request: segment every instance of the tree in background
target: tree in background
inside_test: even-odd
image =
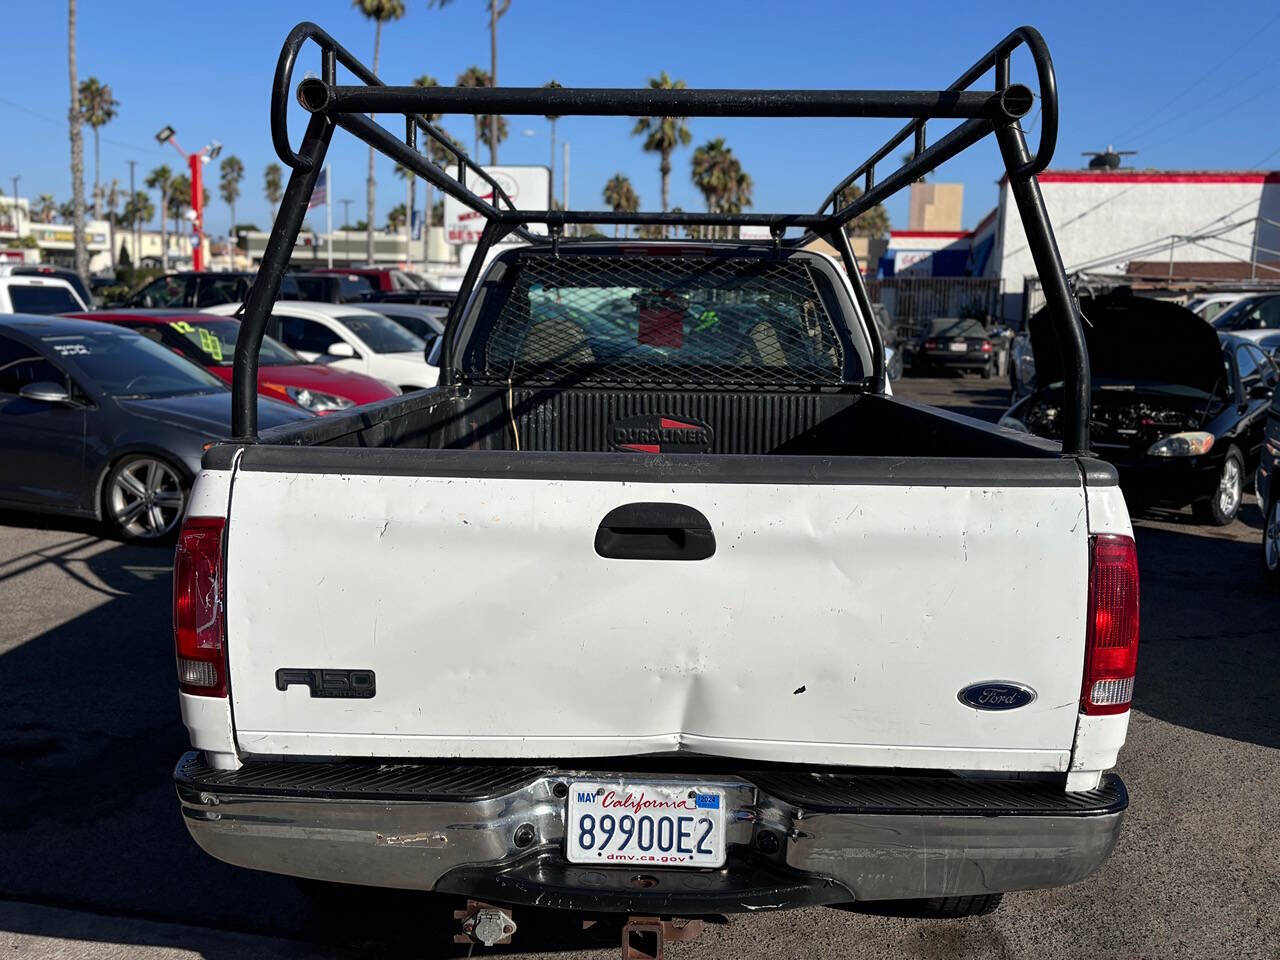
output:
[[[82,118],[77,71],[76,31],[77,25],[77,11],[76,0],[68,0],[68,63],[70,94],[70,102],[68,115],[70,143],[70,169],[72,185],[72,215],[75,269],[85,284],[89,283],[88,257],[85,228],[84,167],[82,130]]]
[[[116,274],[117,260],[115,242],[116,210],[119,204],[119,180],[113,178],[105,196],[105,208],[108,225],[110,260],[112,274]]]
[[[372,72],[376,76],[378,72],[381,34],[383,23],[401,19],[405,13],[405,7],[402,0],[353,0],[353,4],[366,18],[375,21],[375,33]],[[370,145],[368,159],[367,198],[367,223],[375,223],[376,188],[375,173],[375,149]],[[374,234],[369,230],[366,234],[366,259],[371,266],[374,261]]]
[[[628,177],[619,171],[606,184],[603,190],[603,200],[614,213],[635,213],[639,208],[639,199]],[[618,225],[614,224],[614,237],[618,235]],[[624,228],[623,235],[629,235],[629,228]]]
[[[273,224],[276,217],[278,206],[282,199],[283,193],[283,172],[280,164],[274,162],[267,165],[264,170],[264,195],[271,207],[271,217]]]
[[[167,212],[173,222],[175,235],[181,233],[181,221],[189,208],[192,185],[189,177],[186,173],[177,176],[172,180],[168,202]],[[207,207],[210,201],[210,195],[207,188],[202,188],[202,206]]]
[[[125,201],[122,212],[121,223],[130,226],[131,236],[140,236],[140,226],[148,222],[155,216],[155,208],[147,194],[143,191],[138,191]],[[135,267],[141,264],[142,260],[141,250],[135,252],[136,262]]]
[[[509,9],[511,0],[487,0],[489,19],[491,63],[485,84],[465,84],[460,81],[457,86],[496,86],[498,74],[497,61],[497,32],[498,22]],[[497,115],[477,117],[477,142],[482,141],[490,146],[490,165],[498,165],[497,145],[506,138],[506,122],[504,117]],[[429,0],[429,7],[443,9],[453,0]],[[488,134],[479,133],[481,119]]]
[[[703,196],[709,213],[740,213],[752,203],[752,181],[742,168],[740,162],[722,138],[715,138],[695,150],[691,163],[691,179]],[[737,232],[713,226],[708,232],[708,237],[731,236]]]
[[[661,208],[664,213],[669,209],[669,186],[672,152],[680,146],[685,146],[690,143],[691,135],[684,117],[642,117],[637,119],[632,132],[633,136],[645,136],[643,148],[646,152],[657,153],[660,157],[661,191]],[[658,77],[649,79],[649,88],[654,89],[682,89],[686,86],[683,80],[672,80],[664,70]]]
[[[58,210],[58,206],[54,197],[49,194],[40,194],[35,200],[32,210],[32,215],[41,222],[47,224],[52,223]]]
[[[407,209],[405,203],[400,203],[392,208],[388,213],[387,220],[387,226],[388,232],[394,233],[405,226],[407,214]]]
[[[221,198],[228,204],[230,213],[228,241],[234,246],[235,205],[240,193],[240,184],[244,176],[244,166],[241,160],[234,155],[227,155],[220,163],[220,177],[219,190]]]
[[[886,237],[890,230],[890,222],[888,214],[882,204],[877,204],[845,225],[846,232],[851,237],[858,236],[876,239]],[[853,202],[864,193],[860,186],[851,184],[837,196],[837,207],[842,208]]]
[[[561,118],[557,115],[545,115],[545,119],[550,123],[550,178],[551,184],[550,199],[554,207],[555,191],[556,145],[557,121]],[[563,85],[553,79],[542,85],[546,88],[558,89]]]
[[[75,215],[74,210],[74,203],[71,201],[66,201],[58,205],[57,210],[58,218],[65,224],[72,225],[74,222]]]
[[[169,268],[168,255],[168,242],[167,217],[174,178],[171,169],[166,165],[160,165],[151,171],[144,183],[147,188],[158,192],[160,196],[159,206],[162,248],[162,269],[167,272]]]
[[[100,179],[100,128],[116,117],[119,104],[114,97],[109,85],[103,84],[95,77],[89,77],[79,86],[80,122],[89,125],[93,131],[95,162],[94,193],[94,216],[102,216],[102,195]]]
[[[408,170],[397,165],[396,171],[398,175],[408,178],[407,195],[407,207],[410,212],[406,225],[406,247],[407,259],[412,260],[412,256],[408,256],[409,246],[412,240],[412,213],[416,208],[416,175],[411,175]],[[428,74],[423,74],[414,79],[413,85],[420,88],[432,88],[439,86],[438,79]],[[443,148],[432,138],[426,135],[426,144],[428,156],[434,158],[435,154]],[[437,113],[424,113],[419,115],[428,123],[434,125],[440,122],[442,115]],[[432,186],[428,181],[425,186],[426,192],[425,206],[428,211],[432,205]],[[424,224],[424,238],[428,235]]]
[[[506,118],[502,116],[476,115],[474,119],[475,126],[472,158],[478,160],[481,142],[491,145],[491,163],[496,163],[496,144],[490,144],[491,139],[496,135],[497,143],[507,138],[508,132]],[[472,66],[459,75],[455,85],[461,87],[492,87],[491,75],[478,66]]]

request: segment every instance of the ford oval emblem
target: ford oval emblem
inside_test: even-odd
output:
[[[979,710],[996,711],[1010,710],[1025,706],[1036,700],[1036,691],[1024,685],[1005,681],[988,681],[967,686],[959,692],[958,698],[963,704]]]

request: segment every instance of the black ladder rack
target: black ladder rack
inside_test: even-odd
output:
[[[1068,456],[1088,453],[1089,368],[1078,305],[1065,274],[1036,178],[1052,159],[1058,128],[1058,100],[1052,61],[1042,36],[1030,26],[1015,29],[944,90],[701,90],[417,87],[387,86],[319,26],[304,21],[290,31],[277,62],[271,101],[271,130],[275,151],[292,171],[255,282],[246,299],[235,355],[232,430],[237,440],[254,442],[257,432],[256,381],[260,343],[335,128],[341,127],[482,216],[486,223],[448,320],[452,328],[462,311],[490,246],[510,235],[530,243],[573,243],[563,235],[566,224],[601,224],[677,226],[766,226],[776,244],[794,248],[822,235],[839,250],[861,309],[870,316],[869,298],[843,226],[990,134],[996,139],[1066,362],[1063,451]],[[498,182],[422,115],[451,113],[581,116],[674,116],[904,118],[909,122],[831,190],[814,213],[735,213],[518,210]],[[296,151],[290,140],[287,115],[297,57],[308,40],[321,51],[320,75],[299,82],[295,97],[311,117]],[[1035,64],[1041,109],[1039,142],[1032,154],[1018,121],[1035,105],[1032,89],[1010,80],[1011,56],[1024,47]],[[450,176],[418,149],[419,134],[442,145],[456,163],[457,177]],[[963,121],[930,145],[927,141],[926,123],[933,118]],[[911,155],[881,180],[876,167],[909,142]],[[397,136],[369,115],[398,114],[404,118],[404,136]],[[841,193],[860,180],[864,193],[842,206]],[[360,82],[353,85],[336,82],[339,64]],[[492,203],[470,188],[478,179],[491,190]],[[991,89],[975,89],[975,83],[990,72],[995,77]],[[787,228],[803,229],[802,236],[784,238]],[[542,225],[546,233],[535,233],[529,226]]]

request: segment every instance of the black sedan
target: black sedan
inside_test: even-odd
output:
[[[205,445],[230,436],[230,392],[223,382],[196,365],[133,331],[107,324],[66,318],[15,314],[0,319],[0,507],[69,514],[106,520],[118,535],[131,540],[154,540],[170,535],[179,521]],[[277,425],[307,417],[299,408],[262,399],[258,412],[263,425]]]
[[[993,344],[984,325],[980,320],[967,318],[937,318],[930,321],[928,327],[916,338],[912,352],[912,372],[917,375],[925,375],[940,370],[980,373],[985,378],[990,378],[994,371],[994,355]]]
[[[1280,589],[1280,479],[1276,476],[1280,467],[1280,391],[1273,397],[1266,421],[1263,444],[1256,480],[1256,491],[1264,518],[1262,541],[1264,571],[1273,586]]]
[[[1116,466],[1130,505],[1191,506],[1198,520],[1220,526],[1233,520],[1260,459],[1268,407],[1280,379],[1280,372],[1255,343],[1218,332],[1182,306],[1146,298],[1117,295],[1082,301],[1093,382],[1091,442],[1098,455]],[[1043,312],[1032,317],[1029,326],[1038,388],[1008,411],[1000,423],[1052,439],[1061,437],[1062,362],[1048,317]]]

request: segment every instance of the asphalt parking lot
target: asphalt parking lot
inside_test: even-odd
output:
[[[186,741],[177,714],[169,623],[170,553],[103,540],[88,524],[4,513],[0,517],[0,677],[3,687],[0,739],[0,950],[7,956],[58,957],[457,956],[448,900],[371,890],[313,903],[287,879],[237,870],[209,859],[191,843],[178,817],[169,774]],[[1194,526],[1188,513],[1143,517],[1138,523],[1143,629],[1135,709],[1120,767],[1133,802],[1116,855],[1098,874],[1074,888],[1010,895],[995,915],[962,921],[926,922],[823,909],[736,917],[670,954],[690,958],[785,957],[1193,957],[1280,957],[1280,804],[1275,797],[1280,778],[1280,595],[1266,590],[1259,572],[1260,512],[1251,497],[1237,522],[1221,530]],[[522,928],[511,950],[530,956],[617,957],[617,941],[591,941],[570,916],[526,911],[515,915]],[[1006,406],[1001,381],[954,379],[900,381],[899,394],[993,418]]]

